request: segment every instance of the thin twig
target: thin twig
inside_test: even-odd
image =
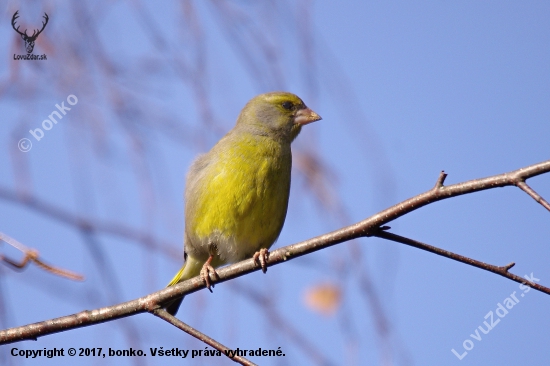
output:
[[[519,182],[538,175],[550,172],[550,160],[507,173],[447,186],[443,186],[443,179],[441,173],[438,179],[438,184],[428,191],[404,201],[378,213],[360,222],[329,233],[295,244],[271,251],[266,266],[271,266],[347,241],[361,237],[367,237],[379,233],[381,227],[389,222],[427,205],[433,202],[466,194],[499,187],[514,186]],[[152,312],[174,299],[200,290],[205,288],[205,283],[198,277],[191,279],[138,299],[119,304],[90,311],[85,311],[75,314],[59,318],[0,331],[0,345],[28,339],[36,339],[37,337],[109,321],[145,312]],[[219,277],[217,284],[261,269],[252,258],[217,270]],[[540,291],[543,287],[535,284],[532,287]],[[505,271],[512,267],[508,266],[500,267]]]
[[[445,180],[448,175],[443,171],[441,171],[439,176],[433,189],[439,189],[443,187],[444,183]]]
[[[381,230],[371,235],[377,237],[411,246],[463,263],[503,276],[516,282],[527,285],[539,291],[550,295],[550,288],[528,281],[522,277],[511,273],[508,271],[515,265],[514,261],[504,266],[496,266],[467,257],[445,250],[411,239]]]
[[[77,281],[84,281],[84,276],[71,271],[50,265],[46,263],[41,259],[39,257],[39,253],[37,250],[29,248],[5,234],[0,232],[0,241],[3,241],[20,251],[24,253],[24,256],[20,263],[3,255],[0,255],[0,260],[18,269],[23,269],[30,262],[34,263],[39,267],[47,271],[56,275]]]
[[[11,190],[0,186],[0,199],[22,205],[48,217],[75,228],[82,230],[99,233],[103,233],[130,240],[130,242],[134,242],[141,243],[145,247],[152,250],[157,250],[166,256],[170,258],[178,257],[181,253],[177,253],[172,250],[175,246],[170,243],[159,240],[153,237],[149,233],[140,231],[121,223],[101,221],[78,215],[39,198],[28,194],[22,195]]]
[[[187,333],[201,341],[207,344],[216,349],[229,358],[234,361],[243,365],[248,366],[255,366],[257,365],[243,357],[235,355],[236,356],[231,356],[230,349],[222,344],[211,338],[185,323],[173,316],[163,309],[156,309],[152,311],[154,315],[164,320]]]
[[[520,181],[516,183],[517,186],[529,195],[536,201],[539,203],[548,210],[550,211],[550,203],[549,203],[532,189],[525,181]]]

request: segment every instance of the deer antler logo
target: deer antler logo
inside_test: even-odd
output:
[[[12,18],[12,26],[15,31],[20,34],[25,43],[26,50],[28,54],[32,53],[34,48],[34,44],[38,36],[44,29],[48,22],[49,18],[46,12],[44,16],[45,20],[43,23],[42,29],[38,30],[36,28],[31,36],[27,35],[27,28],[24,33],[19,31],[19,25],[16,29],[16,20],[19,16],[18,15],[18,11],[16,11]]]

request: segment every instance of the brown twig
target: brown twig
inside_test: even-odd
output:
[[[550,295],[550,288],[538,284],[533,282],[527,281],[523,278],[517,275],[507,272],[516,264],[513,262],[503,266],[496,266],[467,257],[445,250],[408,238],[381,230],[371,236],[377,237],[411,246],[463,263],[491,272],[512,280],[519,283],[525,284],[537,290]]]
[[[47,264],[39,258],[39,253],[37,250],[28,248],[9,236],[0,232],[0,241],[3,241],[24,253],[24,258],[19,263],[3,255],[0,255],[0,260],[18,269],[23,269],[29,262],[33,262],[39,267],[53,274],[73,280],[78,281],[84,281],[84,276],[77,273]]]
[[[516,185],[525,192],[529,195],[536,201],[539,203],[548,210],[550,211],[550,203],[549,203],[532,189],[526,182],[522,180],[517,182]]]
[[[143,244],[146,248],[159,251],[166,256],[170,258],[176,258],[181,255],[172,250],[175,246],[166,242],[162,242],[156,239],[146,232],[139,231],[121,223],[109,222],[105,222],[81,216],[33,196],[28,194],[21,195],[7,188],[0,187],[0,199],[2,199],[22,205],[48,217],[73,227],[90,232],[103,233],[126,239]]]
[[[473,180],[448,186],[443,186],[445,173],[440,174],[436,185],[428,191],[404,201],[378,213],[360,222],[338,230],[292,245],[272,251],[267,262],[267,266],[272,266],[355,238],[372,236],[380,233],[380,228],[387,223],[433,202],[466,194],[499,187],[514,186],[521,182],[538,175],[550,172],[550,160],[510,172],[485,178]],[[0,331],[0,344],[10,343],[23,340],[30,339],[71,329],[88,326],[145,312],[152,312],[173,299],[198,291],[205,288],[204,282],[197,277],[135,300],[111,306],[90,311],[85,311],[71,315],[15,328]],[[252,258],[217,270],[220,283],[261,269]],[[526,282],[530,286],[545,293],[540,286]],[[500,267],[502,273],[512,267],[508,266]]]
[[[187,333],[201,341],[207,344],[216,349],[229,358],[234,361],[243,365],[250,366],[255,366],[255,364],[243,357],[235,355],[236,356],[231,356],[229,352],[231,350],[222,344],[211,338],[185,323],[173,316],[163,309],[156,309],[152,311],[154,315],[164,320]]]

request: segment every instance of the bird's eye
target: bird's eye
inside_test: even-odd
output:
[[[282,107],[287,110],[292,110],[293,108],[293,104],[291,102],[287,101],[286,101],[282,103]]]

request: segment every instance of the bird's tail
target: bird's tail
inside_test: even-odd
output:
[[[188,256],[184,264],[167,286],[168,287],[192,278],[198,275],[202,266],[202,263],[193,258]],[[184,298],[185,297],[181,297],[170,302],[165,307],[166,311],[172,315],[176,315],[177,312]]]
[[[176,299],[171,302],[167,304],[166,309],[167,312],[172,315],[175,316],[184,298],[184,295],[183,297]],[[185,270],[185,262],[184,264],[167,286],[168,287],[176,284],[180,282],[183,274]]]

